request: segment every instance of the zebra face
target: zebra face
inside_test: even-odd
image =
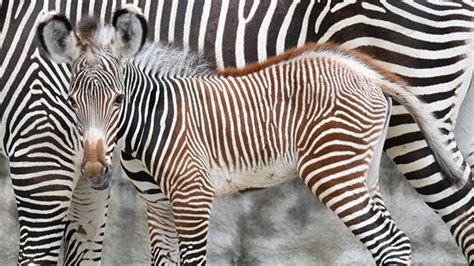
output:
[[[107,28],[100,29],[97,23],[90,18],[79,22],[77,34],[73,29],[67,18],[60,14],[54,13],[47,13],[38,27],[38,35],[43,47],[54,61],[60,63],[65,62],[71,65],[72,78],[69,90],[68,102],[76,114],[76,124],[82,138],[83,150],[80,167],[81,175],[86,178],[93,189],[108,189],[111,173],[111,160],[116,141],[121,107],[124,96],[124,82],[123,71],[124,61],[134,56],[144,44],[146,33],[146,22],[140,10],[133,6],[128,6],[115,12],[112,23],[112,32]],[[110,37],[106,37],[108,33],[113,33]]]
[[[83,139],[83,143],[84,153],[80,167],[82,176],[88,178],[90,185],[95,188],[99,189],[108,187],[111,171],[111,161],[114,147],[115,147],[119,116],[123,98],[123,76],[120,62],[108,50],[98,50],[92,55],[86,53],[81,55],[74,63],[72,69],[72,78],[68,100],[76,115],[78,128]]]

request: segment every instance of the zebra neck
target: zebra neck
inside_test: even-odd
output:
[[[132,61],[132,63],[145,72],[153,75],[156,77],[177,77],[192,76],[208,74],[214,71],[214,69],[208,61],[200,54],[185,48],[180,48],[174,47],[169,44],[165,44],[156,42],[154,43],[146,43],[139,53],[135,57]]]
[[[156,149],[161,150],[163,147],[157,137],[167,139],[169,132],[169,128],[172,123],[175,110],[173,100],[174,95],[173,88],[172,79],[157,77],[154,74],[145,72],[133,64],[128,64],[125,71],[125,84],[124,89],[125,97],[124,106],[121,115],[118,137],[119,146],[128,154],[142,160],[145,164],[149,163],[150,158],[147,158],[147,151]]]

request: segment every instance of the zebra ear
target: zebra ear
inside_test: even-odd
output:
[[[49,12],[43,16],[41,21],[37,29],[38,36],[42,46],[54,61],[58,63],[71,63],[80,56],[79,40],[76,34],[75,34],[69,21],[64,15],[54,12]]]
[[[141,48],[145,42],[147,31],[147,24],[146,20],[138,7],[131,5],[127,5],[122,9],[117,10],[114,14],[112,23],[114,30],[114,38],[111,46],[113,54],[120,59],[129,58],[133,57]]]

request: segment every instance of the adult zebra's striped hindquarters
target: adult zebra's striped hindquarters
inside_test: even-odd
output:
[[[393,95],[410,110],[415,110],[414,117],[423,129],[438,128],[438,121],[416,104],[415,97],[402,87],[387,81],[381,73],[349,52],[332,47],[310,46],[302,49],[297,56],[291,56],[240,76],[225,76],[207,70],[192,76],[169,74],[151,58],[157,50],[152,44],[143,52],[147,59],[130,62],[117,57],[118,51],[94,41],[89,43],[73,63],[73,78],[70,91],[84,138],[93,118],[95,128],[101,128],[107,140],[105,150],[110,153],[114,146],[116,137],[121,152],[123,165],[148,203],[149,225],[154,263],[158,264],[180,260],[182,264],[197,264],[205,262],[207,231],[211,206],[215,195],[251,187],[263,187],[282,182],[286,174],[295,172],[321,201],[338,215],[347,226],[367,247],[378,264],[409,264],[411,252],[408,238],[384,212],[377,207],[367,190],[366,182],[369,165],[385,124],[388,106],[383,92]],[[142,40],[138,38],[126,38],[141,30],[132,25],[141,25],[142,18],[134,8],[128,7],[115,13],[113,21],[116,33],[112,46],[121,41],[124,47],[139,47]],[[448,152],[436,132],[425,130],[425,134],[436,134],[428,139],[430,145],[435,144],[436,153]],[[449,156],[439,156],[443,166],[458,167]],[[102,111],[87,117],[88,106],[95,106]],[[122,19],[126,27],[116,27]],[[120,120],[116,120],[120,109]]]

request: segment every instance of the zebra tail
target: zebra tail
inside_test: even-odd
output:
[[[425,110],[421,101],[418,97],[407,90],[406,87],[390,82],[384,82],[381,85],[382,91],[390,96],[406,108],[419,126],[421,131],[433,152],[436,160],[440,166],[444,176],[456,186],[463,186],[466,182],[464,178],[464,170],[462,164],[458,165],[457,160],[454,156],[453,152],[448,148],[448,144],[442,140],[447,138],[441,133],[442,123],[438,120],[429,112]]]

